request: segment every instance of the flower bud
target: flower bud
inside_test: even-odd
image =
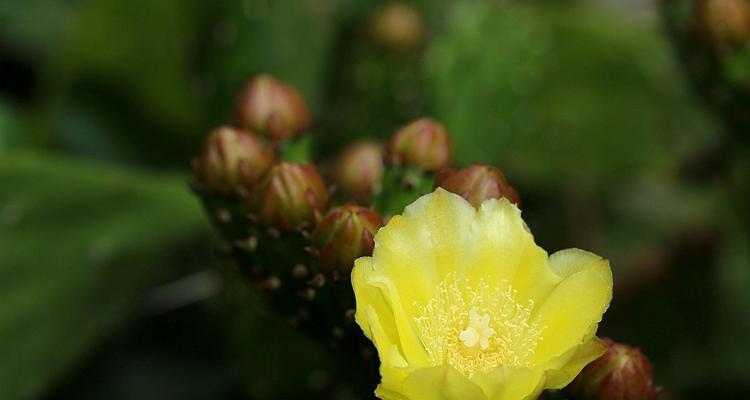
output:
[[[294,88],[278,81],[269,75],[260,75],[249,82],[238,97],[234,119],[234,124],[239,127],[262,134],[274,141],[286,140],[297,136],[309,127],[310,121],[309,109],[301,94]]]
[[[745,43],[750,37],[750,7],[746,0],[698,0],[695,10],[694,19],[697,29],[711,42],[715,45],[721,47],[739,45]]]
[[[639,349],[620,344],[606,338],[602,339],[608,348],[604,355],[587,366],[583,370],[568,388],[572,393],[583,400],[655,400],[658,396],[659,390],[652,382],[652,365]]]
[[[265,226],[276,228],[281,231],[285,231],[308,224],[312,224],[318,214],[324,210],[329,197],[328,191],[315,166],[313,165],[281,162],[272,167],[263,180],[254,197],[254,210],[257,214],[258,221]]]
[[[344,196],[354,199],[361,203],[366,203],[372,193],[380,189],[384,169],[383,160],[383,150],[380,144],[372,142],[360,142],[346,148],[336,161],[331,174],[333,181]]]
[[[449,167],[452,162],[452,143],[444,127],[440,124],[428,118],[421,118],[397,130],[390,140],[387,147],[388,158],[391,163],[398,165],[408,165],[415,166],[430,172],[437,172]]]
[[[420,15],[415,9],[407,4],[399,2],[393,2],[376,11],[371,19],[369,29],[370,36],[374,43],[388,49],[399,51],[410,51],[419,49],[423,44],[425,33],[424,24]]]
[[[449,191],[460,195],[470,202],[473,206],[478,208],[484,200],[504,197],[516,205],[520,205],[520,197],[513,187],[508,184],[505,177],[500,170],[485,164],[474,164],[466,168],[458,170],[451,170],[445,171],[438,175],[435,183],[435,187],[441,187]]]
[[[354,262],[358,257],[371,255],[374,247],[374,235],[383,224],[381,216],[371,209],[350,203],[343,206],[334,208],[319,222],[311,237],[313,242],[319,250],[321,266],[326,271],[337,271],[348,273],[353,268]]]
[[[248,187],[254,183],[270,168],[274,161],[273,153],[257,138],[244,131],[225,126],[213,130],[205,142],[202,154],[196,165],[196,174],[203,185],[212,190],[227,192],[240,186]]]

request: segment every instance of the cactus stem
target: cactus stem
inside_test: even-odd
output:
[[[219,209],[215,211],[215,216],[217,220],[221,223],[226,224],[230,222],[232,218],[231,212],[229,210],[225,209]]]
[[[338,271],[333,271],[331,274],[332,279],[334,282],[338,282],[347,281],[349,277],[347,276],[349,275],[342,274]]]
[[[260,277],[263,273],[263,268],[262,266],[258,264],[255,264],[251,266],[250,271],[251,276],[256,277]]]
[[[304,278],[307,274],[308,272],[308,268],[303,264],[297,264],[293,267],[292,272],[292,274],[295,278],[300,279]]]
[[[224,257],[230,256],[232,253],[232,247],[230,243],[224,242],[222,242],[217,245],[215,250],[218,255]]]
[[[250,195],[250,193],[247,188],[241,186],[234,188],[234,189],[237,196],[243,199],[248,199]]]
[[[276,239],[280,238],[281,234],[281,233],[278,229],[274,228],[269,228],[266,230],[266,234],[271,238]]]
[[[259,285],[261,289],[270,291],[274,291],[280,288],[281,284],[281,280],[277,277],[275,276],[271,276],[265,280],[260,283]]]
[[[341,328],[337,326],[332,329],[332,334],[334,338],[340,340],[344,338],[345,334],[344,330]]]
[[[309,255],[313,257],[317,257],[319,254],[319,250],[312,246],[305,246],[304,249],[305,252]]]
[[[316,288],[320,288],[324,286],[325,282],[325,278],[323,274],[319,273],[318,273],[313,276],[313,277],[309,283],[312,286]]]
[[[191,181],[188,185],[189,189],[194,193],[200,196],[204,191],[204,190],[202,186],[199,182],[195,181]]]
[[[363,360],[368,361],[372,359],[373,355],[373,353],[371,349],[366,347],[363,347],[360,351],[360,355]]]
[[[303,222],[298,225],[297,224],[296,230],[306,238],[309,234],[308,232],[312,225],[309,221],[303,221]],[[319,219],[319,213],[315,211],[314,216],[315,220]]]
[[[243,251],[252,252],[256,250],[258,243],[258,238],[254,236],[250,236],[244,239],[239,239],[234,242],[236,247]]]
[[[408,175],[403,178],[402,182],[402,186],[406,189],[410,191],[414,189],[417,185],[417,178],[412,175]]]
[[[307,288],[302,290],[298,293],[299,297],[303,299],[303,300],[310,301],[314,300],[316,293],[316,291],[312,288]]]

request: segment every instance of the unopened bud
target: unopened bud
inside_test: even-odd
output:
[[[604,355],[587,366],[583,370],[568,388],[572,393],[582,400],[655,400],[658,396],[659,390],[653,383],[652,365],[639,349],[624,345],[605,338],[604,342],[608,348]]]
[[[715,45],[721,47],[740,45],[747,42],[750,37],[750,7],[746,0],[699,0],[695,8],[694,21],[698,30],[710,41]]]
[[[332,174],[333,181],[344,196],[354,199],[361,203],[367,203],[371,194],[379,189],[382,183],[382,177],[384,169],[383,160],[383,150],[381,145],[373,142],[360,142],[346,148],[334,164]]]
[[[284,231],[307,224],[311,224],[315,221],[315,217],[325,209],[329,196],[328,191],[315,166],[306,164],[291,163],[281,162],[272,167],[263,180],[254,197],[253,208],[260,223],[268,227]]]
[[[398,165],[408,165],[417,167],[430,172],[437,172],[449,167],[452,162],[453,145],[447,132],[442,125],[428,118],[421,118],[397,130],[390,140],[387,148],[388,158],[391,163]]]
[[[502,172],[498,169],[485,164],[474,164],[463,169],[445,171],[438,175],[435,183],[435,187],[441,187],[449,191],[460,195],[470,202],[473,206],[478,208],[484,200],[504,197],[516,205],[520,206],[520,197],[514,188],[510,186]]]
[[[340,207],[333,208],[317,225],[311,238],[314,244],[319,248],[321,267],[328,272],[336,270],[347,273],[353,268],[354,262],[358,257],[371,255],[374,247],[374,235],[383,224],[382,218],[374,210],[349,203]]]
[[[203,152],[196,164],[196,174],[201,183],[209,189],[226,192],[241,186],[248,187],[255,183],[270,167],[274,161],[273,153],[256,137],[251,135],[244,131],[229,127],[220,127],[211,132],[204,145]]]
[[[394,2],[384,6],[375,12],[371,18],[369,30],[370,36],[374,43],[387,49],[402,51],[411,51],[419,49],[423,44],[425,33],[424,24],[420,15],[417,10],[407,4],[399,2]]]
[[[307,104],[299,92],[291,86],[278,81],[269,75],[260,75],[249,82],[238,97],[234,119],[234,125],[264,135],[274,141],[286,140],[297,136],[309,127],[310,121],[310,114]]]

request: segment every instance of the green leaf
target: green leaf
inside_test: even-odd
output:
[[[20,134],[26,131],[23,127],[24,125],[23,114],[15,107],[11,103],[0,97],[0,151],[4,151],[13,148],[28,146],[33,142],[28,135]]]
[[[443,121],[455,138],[457,157],[463,163],[481,161],[493,163],[526,185],[543,185],[585,179],[592,180],[597,187],[655,169],[674,166],[676,158],[715,140],[710,119],[693,103],[679,78],[671,51],[657,27],[596,7],[571,7],[562,12],[554,7],[519,5],[495,7],[469,1],[454,13],[456,19],[446,32],[436,38],[427,53],[429,82],[437,118]]]
[[[0,161],[0,291],[2,298],[0,305],[0,398],[16,399],[36,397],[55,379],[76,363],[104,335],[131,313],[145,289],[155,282],[181,255],[177,245],[185,245],[204,231],[204,220],[197,201],[189,195],[182,175],[152,175],[115,170],[103,165],[29,153],[4,154]]]

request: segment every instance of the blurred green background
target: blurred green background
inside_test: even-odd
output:
[[[0,4],[0,399],[197,399],[352,398],[345,384],[340,384],[326,352],[269,314],[254,295],[238,296],[216,271],[212,253],[216,240],[196,198],[188,191],[188,165],[207,132],[230,118],[234,98],[244,82],[257,73],[270,73],[296,86],[308,100],[316,122],[311,134],[318,159],[325,162],[343,145],[366,136],[385,141],[397,126],[426,114],[444,123],[454,138],[458,163],[488,162],[502,169],[523,197],[524,215],[540,244],[549,251],[578,246],[610,258],[615,274],[615,298],[599,332],[641,348],[654,362],[657,383],[665,387],[667,399],[736,399],[750,396],[750,227],[750,154],[747,125],[731,117],[749,106],[750,60],[742,50],[716,58],[720,68],[695,68],[701,56],[686,33],[693,0],[670,6],[649,1],[419,1],[411,3],[421,14],[419,45],[400,47],[373,33],[373,16],[386,3],[369,0],[256,0],[213,2],[190,0],[3,0]],[[717,86],[728,92],[717,103],[705,99]]]

